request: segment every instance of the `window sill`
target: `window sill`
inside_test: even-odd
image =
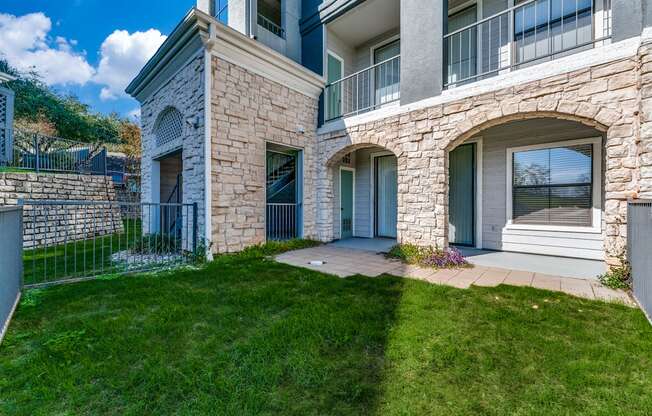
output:
[[[595,227],[573,226],[565,226],[545,225],[523,224],[515,224],[509,223],[503,228],[506,230],[518,230],[541,231],[568,232],[591,234],[601,234],[602,232],[601,228]]]

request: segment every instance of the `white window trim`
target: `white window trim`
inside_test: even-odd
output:
[[[339,173],[340,178],[339,189],[339,199],[340,211],[339,215],[340,229],[340,239],[343,239],[342,220],[342,171],[344,170],[352,172],[352,227],[351,231],[352,237],[356,237],[355,220],[356,214],[355,210],[356,200],[356,169],[351,167],[340,166]]]
[[[507,148],[506,153],[506,224],[505,229],[524,230],[556,231],[565,232],[602,233],[602,200],[601,196],[602,190],[602,137],[594,137],[584,139],[562,141],[542,144]],[[512,173],[513,168],[512,163],[514,153],[523,151],[545,149],[576,145],[582,144],[592,144],[592,169],[593,173],[592,184],[592,198],[593,202],[592,213],[592,227],[575,226],[513,224],[512,187],[512,182],[513,178]]]
[[[390,156],[395,156],[394,152],[388,151],[378,151],[370,154],[370,164],[371,162],[370,171],[370,214],[371,222],[370,220],[371,228],[369,234],[369,238],[375,238],[376,222],[375,208],[376,206],[376,196],[375,191],[376,187],[375,178],[375,160],[377,157]]]
[[[398,33],[382,40],[382,41],[378,42],[370,47],[370,67],[374,65],[375,65],[375,61],[374,57],[375,53],[375,50],[390,44],[397,40],[400,40],[400,33]]]

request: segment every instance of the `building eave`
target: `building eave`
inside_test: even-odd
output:
[[[325,78],[265,45],[229,27],[222,24],[210,17],[214,23],[211,27],[210,37],[206,45],[209,51],[215,56],[228,61],[313,98],[318,99],[322,92],[325,85]]]
[[[138,98],[139,95],[156,76],[175,56],[180,51],[193,39],[198,35],[204,40],[208,38],[210,20],[205,18],[208,16],[193,7],[186,15],[155,53],[140,71],[136,77],[130,82],[125,91],[134,98]]]

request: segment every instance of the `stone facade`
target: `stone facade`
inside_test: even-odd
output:
[[[159,195],[159,189],[152,190],[152,184],[159,181],[153,181],[152,175],[158,175],[156,159],[181,149],[183,160],[183,203],[198,203],[198,231],[200,236],[204,235],[205,183],[204,144],[205,125],[204,112],[204,53],[199,53],[192,59],[141,104],[141,120],[143,156],[141,162],[141,194],[143,202],[166,202],[159,199],[166,197]],[[180,111],[183,117],[182,136],[159,147],[156,138],[156,121],[161,112],[169,107],[173,107]]]
[[[640,140],[638,147],[640,168],[639,173],[639,197],[643,199],[652,199],[652,42],[641,45],[639,50],[640,60]]]
[[[218,252],[238,251],[250,245],[265,241],[266,179],[265,163],[267,142],[303,149],[303,238],[316,238],[316,192],[313,186],[318,162],[316,151],[316,134],[318,101],[222,59],[213,58],[212,65],[212,185],[212,240],[214,250]]]
[[[24,246],[28,248],[61,243],[65,241],[86,239],[93,236],[121,232],[122,224],[120,209],[116,206],[70,205],[41,206],[27,205],[24,208]],[[4,173],[0,177],[0,205],[15,205],[22,199],[69,201],[116,201],[116,195],[112,178],[101,176],[62,174]]]
[[[648,86],[649,46],[643,46],[639,55],[625,59],[438,105],[419,109],[318,136],[319,158],[317,165],[318,221],[318,235],[321,240],[327,241],[333,239],[333,165],[348,152],[375,144],[391,151],[398,157],[398,241],[446,247],[448,231],[448,152],[466,140],[493,126],[515,120],[546,117],[572,120],[590,126],[605,135],[606,163],[604,179],[603,231],[607,261],[613,265],[626,246],[626,199],[642,195],[650,195],[652,191],[652,133],[639,134],[639,129],[652,132],[652,114],[652,82]]]

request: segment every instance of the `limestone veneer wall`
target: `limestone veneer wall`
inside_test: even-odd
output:
[[[224,60],[214,57],[212,61],[212,153],[211,157],[212,185],[212,235],[213,249],[218,252],[238,251],[250,245],[265,241],[265,215],[266,203],[265,188],[266,174],[265,169],[266,143],[271,142],[302,149],[304,164],[303,237],[316,238],[316,195],[314,184],[317,159],[316,132],[318,104],[316,100]],[[304,129],[303,133],[298,132],[300,126]]]
[[[321,240],[327,241],[333,239],[333,165],[345,154],[358,148],[379,145],[395,153],[398,159],[398,241],[424,245],[447,246],[448,229],[448,152],[467,139],[492,126],[515,120],[546,117],[577,121],[606,134],[606,160],[603,229],[607,262],[614,264],[626,246],[626,207],[628,198],[652,194],[652,76],[648,45],[643,45],[636,56],[462,99],[412,111],[318,136],[319,158],[317,165],[318,221],[318,235]],[[645,133],[639,135],[640,127]]]
[[[177,150],[182,149],[183,203],[198,203],[198,231],[202,241],[204,234],[205,190],[204,137],[205,131],[204,102],[204,53],[198,53],[165,83],[141,104],[142,155],[141,164],[141,196],[143,202],[162,202],[169,195],[159,195],[160,189],[152,189],[152,177],[156,159]],[[157,116],[168,107],[174,107],[183,115],[182,135],[162,146],[157,146],[155,131]],[[148,217],[143,220],[148,223]]]
[[[23,213],[24,235],[24,247],[30,248],[89,238],[94,236],[122,232],[122,223],[120,210],[117,205],[53,205],[47,206],[25,205]],[[69,201],[117,201],[113,182],[110,177],[88,175],[19,173],[2,173],[0,177],[0,205],[15,205],[22,199]]]

